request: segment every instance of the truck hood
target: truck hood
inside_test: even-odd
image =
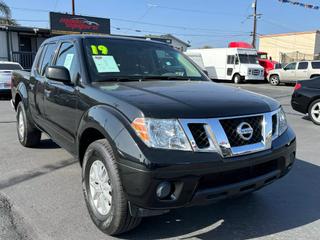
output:
[[[246,67],[246,69],[256,69],[263,70],[264,69],[261,65],[257,64],[240,64],[244,67]]]
[[[132,120],[137,117],[141,116],[157,118],[208,118],[223,117],[254,114],[268,112],[275,110],[280,107],[278,102],[268,97],[247,91],[210,82],[198,81],[146,81],[142,82],[104,83],[96,83],[95,86],[104,93],[105,98],[99,99],[105,104],[112,105]]]

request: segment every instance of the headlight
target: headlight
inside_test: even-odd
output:
[[[281,107],[278,112],[277,115],[278,115],[277,120],[278,118],[278,136],[282,135],[287,129],[288,127],[285,113],[283,109],[281,108],[283,107]]]
[[[252,69],[248,69],[248,75],[252,75]]]
[[[166,120],[146,118],[136,118],[131,125],[137,134],[143,141],[147,146],[155,148],[168,149],[182,150],[187,151],[191,151],[191,147],[189,142],[178,120]]]

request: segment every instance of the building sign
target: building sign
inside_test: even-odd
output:
[[[50,12],[50,28],[53,33],[59,34],[78,33],[93,33],[106,34],[110,34],[110,19],[105,18],[87,17],[88,16],[73,15]]]

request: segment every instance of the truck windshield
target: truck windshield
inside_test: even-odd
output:
[[[257,55],[247,54],[239,54],[239,57],[240,63],[249,64],[257,64],[259,63],[258,58],[258,56]]]
[[[138,40],[117,39],[92,37],[84,39],[84,45],[89,66],[88,67],[92,77],[92,81],[109,81],[118,79],[125,80],[158,80],[207,80],[197,68],[194,64],[189,61],[183,54],[169,46],[164,44]]]
[[[266,59],[267,60],[268,59],[268,55],[265,53],[259,53],[259,58],[262,59]]]

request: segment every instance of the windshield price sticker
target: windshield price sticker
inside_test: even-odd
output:
[[[120,72],[120,71],[116,62],[113,56],[95,55],[97,56],[92,56],[93,59],[98,72],[101,73],[105,73]]]
[[[97,54],[106,55],[108,54],[108,48],[106,46],[102,45],[91,45],[91,50],[93,55],[99,55]]]

